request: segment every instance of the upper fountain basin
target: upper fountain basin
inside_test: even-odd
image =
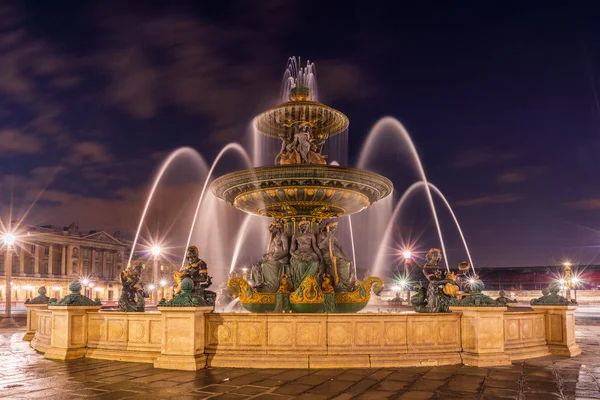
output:
[[[375,202],[388,196],[394,190],[391,181],[384,177],[371,172],[353,168],[327,165],[287,165],[285,166],[270,166],[233,172],[216,179],[210,186],[214,194],[244,212],[283,220],[307,218],[319,222],[325,219],[334,218],[359,212]]]

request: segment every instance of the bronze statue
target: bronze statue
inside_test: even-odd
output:
[[[322,258],[321,253],[317,245],[315,235],[310,232],[310,221],[304,220],[298,224],[299,233],[292,236],[290,255],[291,253],[290,268],[291,276],[294,290],[296,289],[307,276],[312,275],[316,277],[320,276],[323,272],[322,267]]]
[[[337,231],[338,222],[329,222],[321,230],[318,236],[318,246],[322,255],[325,269],[325,273],[333,277],[334,286],[339,291],[347,291],[351,288],[351,284],[356,278],[353,263],[340,244],[335,235]]]
[[[120,277],[122,285],[121,295],[118,302],[118,307],[121,312],[145,312],[145,298],[149,298],[149,293],[144,288],[144,284],[140,282],[141,277],[144,267],[144,263],[137,263],[132,267],[130,264],[125,271],[120,272]]]
[[[199,252],[197,246],[188,247],[186,258],[187,264],[180,269],[180,271],[175,271],[173,275],[176,283],[174,287],[174,292],[178,295],[182,293],[183,291],[181,284],[185,278],[190,278],[193,283],[193,287],[191,291],[191,295],[197,297],[198,304],[203,305],[214,305],[216,298],[216,293],[212,291],[207,290],[212,284],[212,277],[208,275],[207,265],[203,260],[199,258]]]
[[[278,221],[274,221],[269,225],[270,237],[268,251],[263,256],[261,262],[254,264],[251,270],[251,278],[254,288],[261,292],[267,292],[272,293],[277,291],[280,285],[280,280],[281,276],[284,271],[284,266],[289,263],[288,246],[288,240],[283,231],[283,224]]]
[[[442,253],[440,249],[431,248],[426,255],[426,263],[422,269],[425,276],[429,282],[427,288],[419,287],[416,294],[410,299],[416,312],[449,312],[449,306],[456,303],[455,296],[459,289],[457,282],[457,275],[453,272],[445,272],[440,269],[438,264],[442,261]]]

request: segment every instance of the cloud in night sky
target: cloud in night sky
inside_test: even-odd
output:
[[[595,210],[600,209],[600,198],[589,198],[585,199],[574,201],[567,203],[568,206],[576,209],[585,210]]]
[[[39,153],[42,149],[42,143],[36,136],[10,129],[0,131],[0,155],[19,154],[25,154],[30,155]]]
[[[508,170],[501,173],[497,176],[497,182],[501,184],[513,184],[528,181],[537,177],[545,173],[546,169],[542,167],[531,166],[533,167],[526,167],[515,169]]]
[[[477,206],[492,205],[512,203],[519,201],[522,197],[518,195],[512,194],[500,194],[494,195],[480,197],[469,199],[461,200],[454,203],[453,206],[458,207],[466,207]]]

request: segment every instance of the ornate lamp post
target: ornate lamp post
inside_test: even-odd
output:
[[[12,317],[11,300],[12,280],[12,250],[16,239],[15,235],[11,233],[8,233],[4,235],[3,239],[6,251],[5,258],[5,275],[6,279],[5,292],[5,314],[3,319],[0,323],[0,327],[18,327],[18,326]]]
[[[160,259],[161,247],[157,245],[151,247],[151,251],[153,258],[153,282],[158,284],[159,278],[159,263]],[[149,289],[153,291],[153,297],[156,304],[158,304],[158,291],[155,285],[153,284],[151,289]]]

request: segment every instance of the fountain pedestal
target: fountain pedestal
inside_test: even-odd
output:
[[[531,307],[537,311],[545,311],[545,331],[548,349],[551,354],[555,355],[573,357],[581,354],[581,350],[575,340],[575,331],[574,312],[577,307],[574,305],[532,305]]]
[[[31,341],[34,337],[37,330],[37,322],[38,320],[37,315],[37,311],[41,310],[45,310],[48,308],[48,304],[25,304],[27,311],[27,324],[26,326],[27,330],[22,339],[22,340],[27,341]]]
[[[206,354],[204,354],[205,342],[205,318],[204,314],[213,312],[214,307],[210,306],[194,307],[174,307],[158,307],[162,317],[162,335],[160,356],[154,362],[154,367],[158,368],[195,371],[206,367]]]
[[[88,340],[88,314],[100,310],[102,306],[88,306],[52,305],[47,308],[52,311],[51,322],[52,326],[50,346],[45,354],[45,358],[49,359],[64,360],[82,358],[86,355]]]
[[[462,360],[464,364],[480,367],[496,366],[501,365],[510,365],[511,361],[509,357],[505,352],[504,321],[504,314],[507,310],[507,307],[465,306],[450,306],[451,312],[459,312],[462,314],[461,321]]]

